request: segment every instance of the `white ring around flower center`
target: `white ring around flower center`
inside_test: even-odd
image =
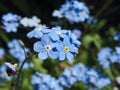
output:
[[[46,51],[50,51],[51,50],[51,46],[50,45],[46,45],[45,48]]]
[[[56,33],[54,34],[60,34],[62,33],[58,30],[54,32]]]

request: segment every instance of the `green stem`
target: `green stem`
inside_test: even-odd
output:
[[[25,58],[26,58],[21,65],[21,66],[17,75],[17,80],[15,90],[18,90],[19,83],[22,70],[24,65],[28,58],[27,57],[25,51],[24,46],[22,46],[24,51]]]
[[[18,90],[19,83],[22,70],[24,65],[27,60],[28,59],[25,59],[22,64],[20,68],[17,76],[17,80],[15,90]]]

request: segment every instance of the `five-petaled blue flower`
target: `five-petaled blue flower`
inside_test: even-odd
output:
[[[56,48],[56,43],[52,42],[50,37],[48,35],[44,35],[43,37],[42,35],[41,41],[37,41],[34,45],[34,50],[39,53],[38,56],[40,59],[44,59],[43,60],[48,58],[48,56],[52,58],[52,59],[56,59],[58,56],[58,50],[57,52],[55,46]]]
[[[69,37],[65,37],[63,41],[63,42],[60,43],[57,48],[59,52],[59,60],[64,60],[66,56],[67,58],[71,63],[73,61],[74,55],[74,54],[77,50],[77,49],[74,44],[71,44],[70,39]]]

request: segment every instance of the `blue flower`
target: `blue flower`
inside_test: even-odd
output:
[[[98,79],[96,83],[95,82],[96,87],[100,89],[110,84],[111,84],[111,82],[109,78],[102,78]]]
[[[120,54],[120,47],[116,46],[118,47],[115,47],[116,51],[116,53]]]
[[[120,41],[120,32],[116,32],[118,33],[115,33],[114,38],[114,40],[119,41]]]
[[[119,54],[115,52],[114,51],[110,57],[109,57],[111,62],[113,63],[118,62],[120,61],[120,54]]]
[[[85,18],[86,20],[89,16],[89,10],[88,9],[83,2],[80,2],[76,0],[72,1],[68,1],[64,4],[63,4],[59,10],[58,9],[56,13],[58,14],[53,16],[58,16],[58,15],[66,18],[71,22],[78,22],[76,23],[85,21]],[[62,17],[57,17],[60,18]]]
[[[78,39],[78,35],[75,34],[75,32],[70,31],[69,30],[68,35],[70,38],[71,43],[75,45],[77,47],[79,47],[81,43]],[[76,51],[76,53],[77,53],[77,52]]]
[[[8,42],[9,53],[17,59],[19,60],[19,64],[20,63],[24,60],[25,60],[26,57],[25,56],[24,49],[25,49],[25,52],[28,52],[30,50],[27,48],[26,47],[23,49],[18,40],[14,39],[12,41]]]
[[[32,76],[31,82],[33,86],[34,84],[34,90],[63,90],[62,86],[59,84],[58,80],[53,77],[51,77],[51,76],[47,74],[43,74],[38,72],[36,72],[36,74]]]
[[[0,49],[0,58],[1,60],[4,56],[5,52],[3,48],[1,46]]]
[[[111,48],[107,47],[103,48],[102,48],[100,52],[96,55],[98,55],[98,60],[100,64],[100,66],[101,64],[103,68],[109,68],[110,67],[110,63],[109,58],[112,54],[112,52]]]
[[[47,28],[45,25],[38,25],[38,26],[33,29],[35,30],[33,30],[27,34],[27,37],[32,38],[34,37],[39,39],[40,38],[41,38],[43,34],[42,29]]]
[[[97,23],[97,19],[92,16],[88,16],[90,17],[87,19],[87,24],[96,24]]]
[[[8,32],[17,32],[17,28],[19,24],[15,22],[7,23],[9,22],[3,22],[4,28],[6,31],[6,32],[10,33]]]
[[[64,38],[66,36],[67,30],[61,30],[61,27],[54,27],[51,29],[51,33],[50,31],[49,35],[52,39],[54,41],[60,40],[60,37]]]
[[[8,22],[18,21],[19,20],[19,16],[15,14],[9,13],[8,13],[4,15],[3,14],[2,19],[3,21]]]
[[[73,45],[75,44],[71,44],[70,41],[69,37],[65,37],[63,41],[63,42],[60,43],[57,48],[59,52],[59,60],[64,60],[66,56],[70,63],[71,62],[72,62],[74,58],[74,54],[77,50],[77,48]]]
[[[48,56],[52,58],[52,59],[56,59],[58,57],[58,53],[55,49],[56,45],[56,43],[53,43],[48,35],[44,35],[43,37],[42,35],[41,41],[37,41],[34,45],[34,51],[38,52],[38,54],[39,52],[38,57],[43,60],[48,58]]]

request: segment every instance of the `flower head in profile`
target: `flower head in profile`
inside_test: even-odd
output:
[[[34,45],[34,51],[38,52],[38,54],[39,52],[38,57],[43,60],[48,58],[49,57],[53,59],[56,59],[58,56],[58,51],[56,51],[55,46],[56,48],[56,43],[52,42],[50,37],[48,35],[44,35],[43,37],[42,35],[41,41],[37,41]]]
[[[16,68],[17,64],[12,64],[8,62],[5,62],[5,64],[7,68],[7,72],[8,76],[12,75],[16,75],[16,71],[15,66]]]

